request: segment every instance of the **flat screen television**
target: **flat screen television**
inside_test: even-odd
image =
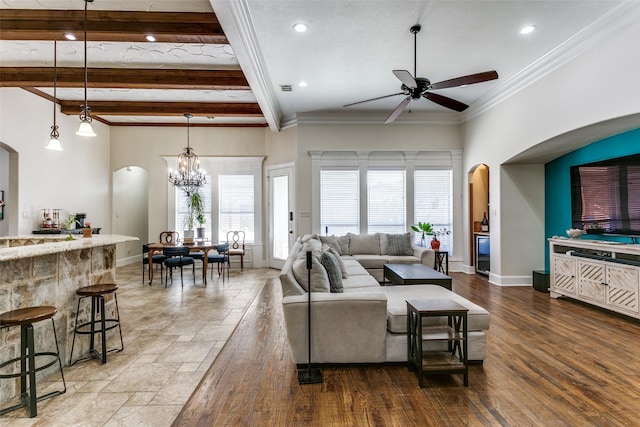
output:
[[[640,154],[636,154],[587,164],[579,165],[571,167],[571,196],[572,228],[585,228],[588,233],[596,234],[600,233],[630,235],[640,235]]]

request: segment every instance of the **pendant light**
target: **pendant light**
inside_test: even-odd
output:
[[[54,41],[54,75],[53,82],[54,80],[53,103],[53,125],[51,128],[50,139],[48,145],[45,147],[50,150],[59,151],[63,150],[59,140],[59,136],[58,127],[56,123],[56,118],[57,100],[56,96],[57,92],[57,43],[58,42]]]
[[[183,190],[188,196],[195,192],[200,187],[206,183],[206,172],[200,168],[200,162],[198,157],[189,144],[189,119],[194,116],[188,113],[183,114],[187,119],[187,145],[182,153],[179,154],[177,160],[177,169],[175,173],[169,168],[169,182],[173,185]]]
[[[90,115],[90,108],[87,101],[87,7],[89,2],[93,2],[93,0],[85,0],[84,17],[84,103],[81,107],[81,112],[79,116],[81,122],[76,135],[82,136],[95,137],[96,135],[91,126],[92,119]]]

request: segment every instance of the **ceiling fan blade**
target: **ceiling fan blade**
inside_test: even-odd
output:
[[[408,70],[393,70],[394,75],[406,86],[410,88],[416,88],[419,86],[418,85],[415,79]]]
[[[431,101],[450,109],[454,110],[458,112],[461,112],[467,109],[468,105],[448,97],[433,93],[427,92],[422,96]]]
[[[369,99],[352,103],[344,105],[343,106],[343,107],[347,107],[363,103],[373,101],[390,97],[404,94],[403,92],[399,92],[399,93],[392,94],[374,98]]]
[[[493,80],[498,78],[498,73],[494,70],[490,71],[474,74],[456,78],[436,83],[430,85],[429,89],[440,89],[460,86],[473,84]]]
[[[385,122],[385,124],[387,124],[392,122],[405,110],[406,106],[410,103],[411,99],[411,96],[407,96],[393,111],[388,117]]]

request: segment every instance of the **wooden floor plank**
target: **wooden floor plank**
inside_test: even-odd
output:
[[[291,361],[280,307],[281,293],[278,281],[272,280],[267,283],[175,421],[173,426],[418,426],[640,426],[640,322],[567,299],[556,300],[529,287],[501,287],[489,284],[484,277],[453,273],[453,291],[486,308],[491,314],[491,324],[487,340],[487,358],[483,365],[470,366],[468,387],[463,387],[461,375],[428,376],[422,389],[418,388],[416,376],[400,364],[344,366],[323,366],[323,384],[298,385],[296,366]]]

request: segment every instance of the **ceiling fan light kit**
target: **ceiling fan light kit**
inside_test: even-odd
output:
[[[401,92],[344,105],[346,107],[399,95],[404,95],[405,97],[386,119],[385,124],[391,123],[397,119],[407,107],[412,100],[418,100],[424,98],[442,106],[458,112],[462,112],[468,108],[468,105],[456,100],[430,91],[435,90],[469,85],[497,79],[499,74],[494,70],[483,72],[456,78],[432,84],[429,79],[422,77],[417,77],[417,35],[421,29],[421,25],[417,24],[410,28],[410,32],[414,35],[414,71],[413,76],[408,70],[393,70],[393,74],[401,81]]]

